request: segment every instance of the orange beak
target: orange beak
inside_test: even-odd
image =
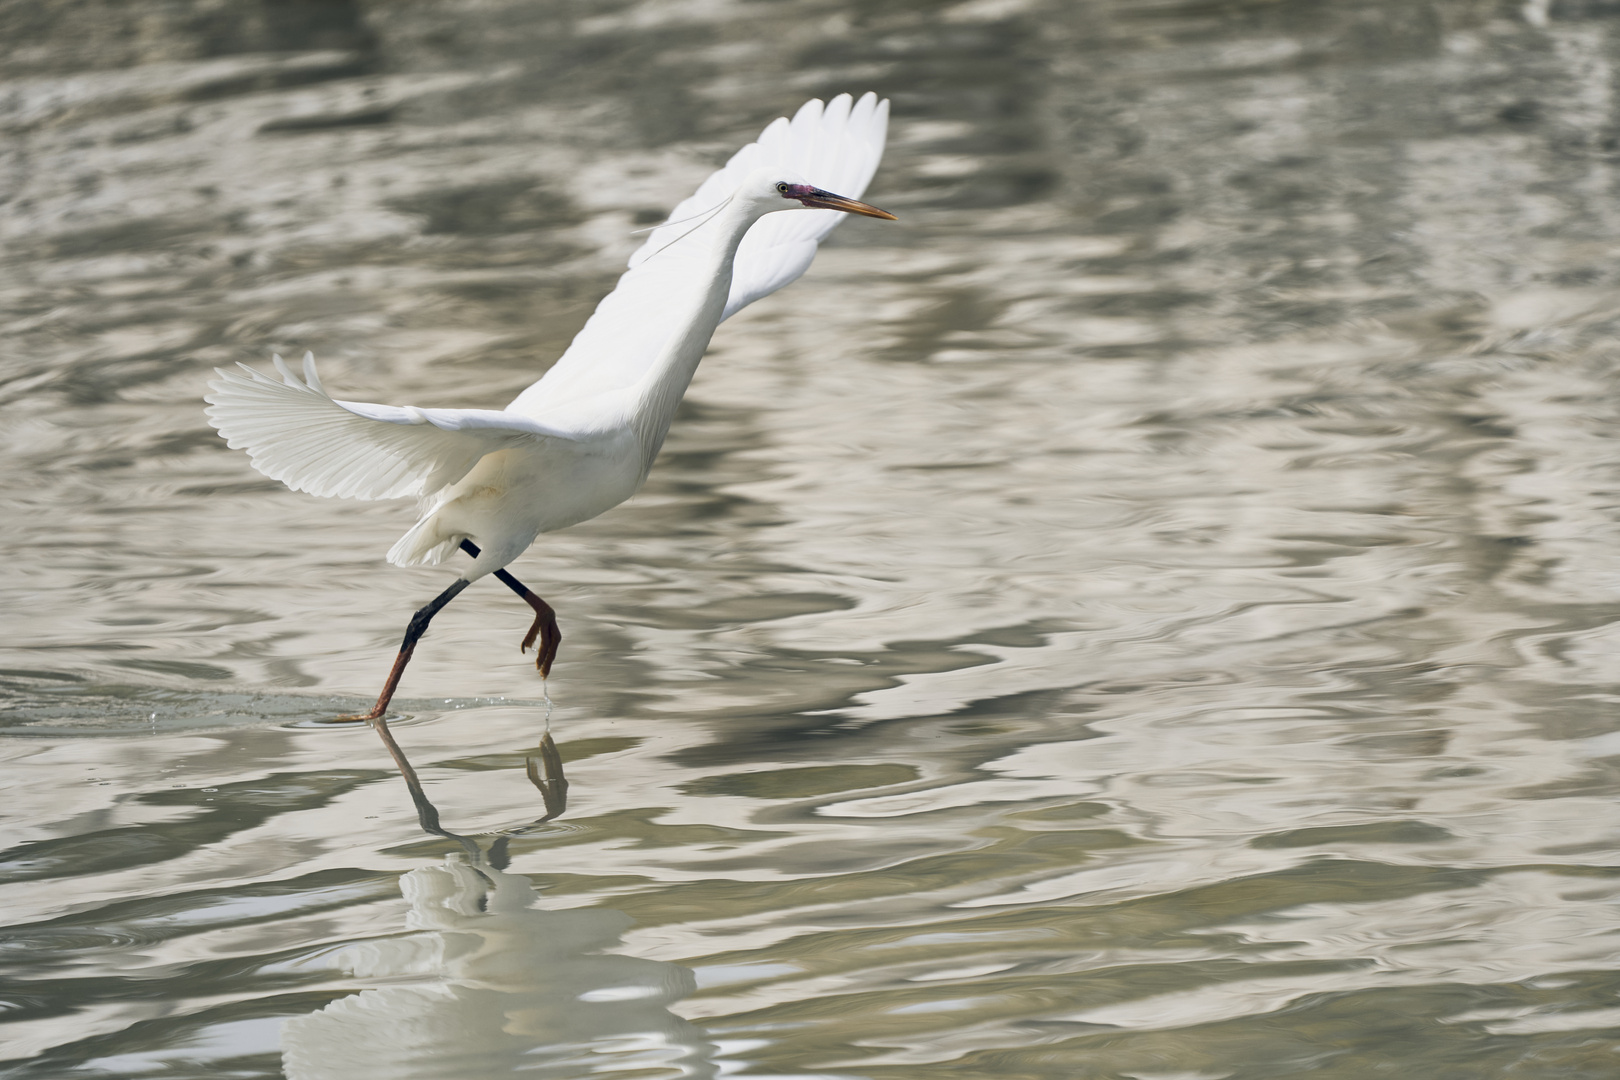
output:
[[[895,215],[874,206],[819,189],[812,189],[809,195],[799,196],[799,200],[804,206],[814,208],[823,208],[889,220],[898,220]]]

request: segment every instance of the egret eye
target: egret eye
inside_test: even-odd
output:
[[[776,186],[776,190],[784,195],[788,193],[789,189],[789,185],[785,182],[780,182],[774,186]]]

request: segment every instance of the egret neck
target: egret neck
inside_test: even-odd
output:
[[[705,244],[708,249],[701,266],[687,282],[694,294],[683,307],[691,313],[672,329],[660,355],[630,392],[630,422],[642,450],[640,480],[645,480],[665,438],[674,414],[723,315],[731,288],[735,256],[744,237],[756,221],[779,207],[763,206],[734,196],[712,219],[672,244]]]

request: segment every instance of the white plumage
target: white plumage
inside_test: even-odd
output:
[[[798,173],[816,186],[857,200],[865,192],[881,159],[887,129],[888,103],[868,93],[852,107],[849,95],[840,95],[824,108],[818,99],[803,104],[792,121],[780,117],[701,184],[629,258],[629,269],[599,306],[555,366],[507,407],[534,414],[633,383],[653,361],[673,329],[671,296],[705,267],[705,245],[690,241],[708,239],[712,222],[695,229],[696,219],[722,205],[750,172],[766,166]],[[790,213],[771,213],[754,222],[737,250],[722,320],[797,279],[807,270],[822,239],[847,215],[828,208]]]
[[[336,400],[324,392],[312,356],[306,356],[302,381],[277,357],[281,383],[243,366],[243,373],[218,369],[207,415],[233,448],[245,449],[261,473],[313,495],[371,499],[425,497],[424,522],[453,499],[434,498],[461,482],[487,454],[504,449],[546,460],[574,453],[602,451],[602,436],[627,424],[625,396],[641,383],[681,331],[691,305],[693,279],[706,268],[720,220],[689,221],[724,204],[745,177],[759,168],[778,167],[819,187],[857,199],[864,192],[881,158],[889,105],[868,94],[852,105],[849,95],[804,104],[792,121],[778,119],[705,181],[632,256],[627,270],[555,366],[502,410],[423,409]],[[807,212],[767,214],[752,223],[736,253],[721,320],[798,278],[809,267],[819,243],[846,215],[836,209],[812,209]],[[448,534],[427,545],[396,547],[389,558],[400,565],[438,561],[454,547]],[[584,520],[573,513],[541,514],[535,534]],[[668,419],[643,425],[660,445]],[[647,466],[658,446],[641,446]],[[493,537],[471,537],[487,548]]]
[[[421,500],[421,518],[387,554],[398,565],[439,562],[468,541],[482,550],[462,577],[466,582],[500,570],[544,533],[594,517],[629,497],[641,485],[663,441],[668,425],[716,325],[746,305],[792,282],[807,269],[822,238],[850,212],[892,219],[892,215],[855,201],[866,189],[882,156],[889,104],[868,93],[855,103],[848,95],[804,104],[792,120],[778,119],[705,181],[631,257],[629,268],[553,367],[502,410],[432,409],[334,400],[321,385],[312,355],[305,355],[302,379],[277,355],[279,382],[245,366],[241,372],[218,369],[207,398],[209,419],[233,448],[245,449],[258,470],[294,489],[322,496],[376,499],[416,496]]]
[[[302,382],[278,355],[272,360],[284,379],[279,383],[242,364],[243,375],[221,371],[210,415],[234,447],[246,447],[256,468],[267,476],[314,495],[372,500],[427,495],[461,479],[485,453],[532,439],[570,437],[511,411],[400,407],[335,400],[321,386],[312,355],[306,354]]]

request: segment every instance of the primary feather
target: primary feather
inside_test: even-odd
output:
[[[845,93],[824,106],[818,99],[804,103],[791,122],[782,117],[767,127],[756,142],[743,148],[671,213],[675,221],[720,201],[752,169],[775,164],[796,171],[817,186],[857,199],[863,195],[879,165],[885,140],[889,103],[868,92],[856,103]],[[829,209],[802,213],[769,215],[754,224],[744,239],[735,260],[731,290],[723,318],[794,281],[808,269],[819,244],[847,215]],[[656,232],[629,260],[633,268],[655,251],[660,239]]]
[[[539,417],[564,406],[582,416],[615,408],[611,395],[636,383],[660,354],[677,320],[668,317],[704,256],[701,234],[710,223],[692,221],[723,205],[744,177],[759,167],[778,166],[800,173],[813,184],[857,199],[864,193],[882,157],[889,106],[869,92],[853,105],[849,94],[839,95],[825,106],[818,99],[805,103],[792,120],[777,119],[681,202],[630,258],[628,269],[550,371],[507,406],[511,410]],[[799,278],[809,266],[820,242],[846,215],[830,209],[766,215],[748,230],[734,260],[730,292],[722,319]]]

